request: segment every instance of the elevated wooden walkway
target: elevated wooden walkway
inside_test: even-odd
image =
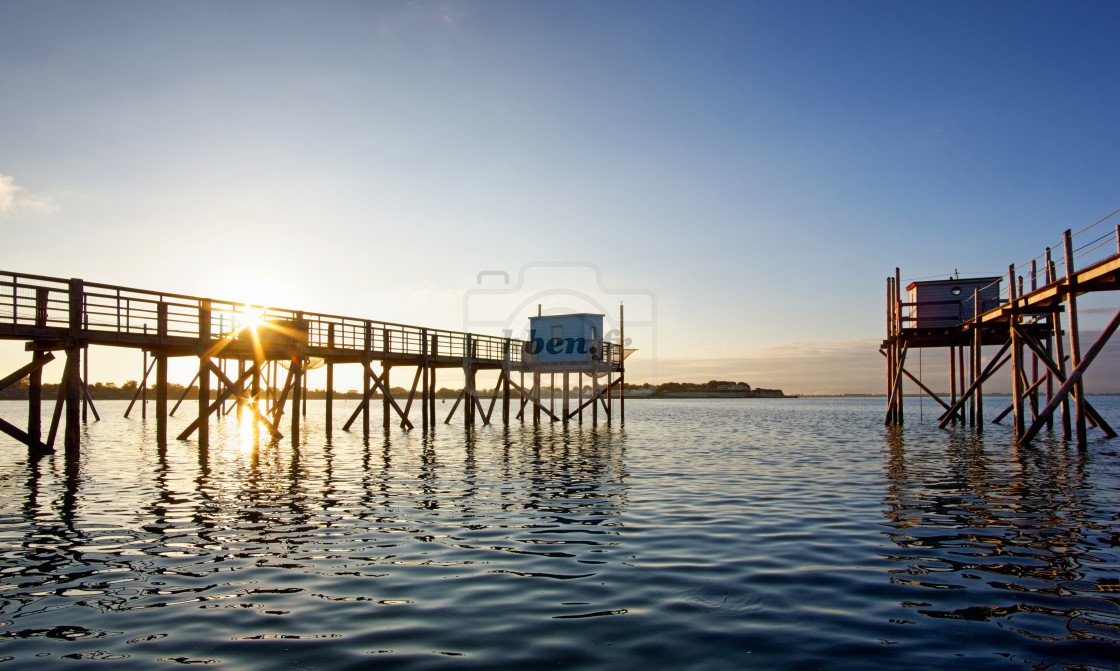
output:
[[[939,420],[942,428],[952,422],[965,422],[983,431],[983,384],[1008,362],[1012,363],[1013,403],[993,420],[997,422],[1013,412],[1017,439],[1024,444],[1031,442],[1044,427],[1053,425],[1055,412],[1060,408],[1064,438],[1070,439],[1075,421],[1078,445],[1086,444],[1086,425],[1098,427],[1110,438],[1117,434],[1085,398],[1083,376],[1120,324],[1120,310],[1092,346],[1082,352],[1077,298],[1088,293],[1120,290],[1120,225],[1103,233],[1100,225],[1119,210],[1077,234],[1083,245],[1075,251],[1073,234],[1068,229],[1063,236],[1060,266],[1054,261],[1052,248],[1025,264],[1009,266],[1006,295],[995,308],[972,314],[953,326],[919,327],[917,315],[930,304],[903,301],[899,269],[887,282],[887,336],[880,349],[888,361],[888,406],[886,425],[903,424],[903,379],[909,379],[945,409]],[[949,348],[950,400],[944,401],[904,367],[909,350],[919,348]],[[960,309],[983,304],[978,291],[959,298]],[[983,347],[999,347],[997,354],[984,364]]]
[[[286,401],[291,398],[292,439],[298,441],[300,400],[308,364],[324,362],[327,367],[327,432],[332,430],[333,366],[352,363],[363,367],[364,393],[360,406],[343,428],[348,430],[360,413],[368,433],[370,400],[380,391],[386,428],[394,412],[404,429],[413,428],[408,411],[418,397],[424,430],[435,425],[436,371],[449,368],[462,369],[466,384],[451,413],[462,404],[467,426],[490,422],[497,396],[486,409],[475,388],[475,374],[481,370],[500,370],[497,389],[503,401],[502,419],[509,423],[511,389],[519,392],[521,408],[516,418],[524,420],[526,405],[531,403],[534,422],[544,413],[556,422],[579,417],[589,405],[595,422],[601,405],[609,422],[615,397],[620,421],[624,416],[622,389],[624,350],[611,342],[594,343],[595,356],[586,362],[546,367],[536,362],[520,340],[264,306],[60,278],[0,271],[0,340],[24,340],[33,361],[0,381],[0,390],[28,378],[30,402],[27,431],[0,418],[0,430],[39,453],[51,451],[63,407],[66,412],[66,446],[76,450],[79,436],[77,415],[86,384],[79,370],[81,352],[94,345],[133,348],[152,354],[155,372],[157,431],[160,441],[166,441],[167,358],[198,357],[199,417],[179,438],[198,433],[200,444],[208,442],[207,418],[231,399],[245,408],[276,438]],[[560,415],[541,401],[541,374],[577,374],[581,390],[583,375],[590,376],[593,393],[571,410],[567,396]],[[66,364],[48,440],[43,441],[39,421],[42,369],[58,351],[66,352]],[[410,392],[403,410],[390,393],[389,370],[401,366],[416,368]],[[269,377],[268,362],[281,362],[287,367],[287,380],[280,384],[275,364]],[[238,361],[236,379],[214,361]],[[216,383],[217,400],[211,401],[211,380]]]

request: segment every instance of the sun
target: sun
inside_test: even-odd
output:
[[[255,306],[245,305],[241,312],[237,314],[238,325],[238,330],[248,329],[255,332],[264,322],[265,309]]]

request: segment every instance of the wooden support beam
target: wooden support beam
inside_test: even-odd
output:
[[[199,376],[198,413],[196,422],[198,433],[198,443],[200,448],[207,448],[209,444],[209,431],[208,418],[211,411],[209,407],[210,399],[210,373],[211,325],[211,302],[205,299],[199,302],[198,315],[198,336],[202,350],[199,355]],[[180,440],[184,439],[181,435]]]
[[[1076,369],[1081,365],[1081,360],[1079,323],[1077,305],[1077,276],[1073,271],[1073,252],[1071,231],[1067,229],[1064,233],[1064,244],[1066,279],[1068,287],[1066,298],[1068,309],[1071,365]],[[1071,375],[1070,379],[1074,379],[1073,385],[1077,444],[1082,447],[1087,442],[1083,386],[1080,375],[1075,378]]]
[[[173,416],[179,406],[189,393],[191,388],[199,378],[199,374],[197,371],[192,379],[184,389],[182,393],[169,413],[169,416]]]
[[[53,451],[53,447],[49,446],[41,441],[40,425],[31,422],[29,417],[29,428],[26,432],[0,418],[0,430],[24,444],[30,449],[33,457]],[[13,373],[0,380],[0,390],[6,389],[24,378],[40,372],[44,366],[54,360],[54,355],[49,352],[42,353],[36,352],[33,356],[33,360]]]
[[[231,381],[222,370],[211,362],[211,370],[223,384],[223,390],[228,391],[238,401],[239,405],[247,407],[254,418],[254,422],[264,424],[273,438],[278,439],[284,437],[278,431],[278,425],[271,422],[260,411],[253,399],[245,394],[244,383],[256,375],[256,364],[241,373],[236,381]]]
[[[47,364],[54,360],[54,355],[49,352],[44,352],[41,357],[37,357],[31,362],[9,375],[0,380],[0,391],[1,391],[13,385],[29,375],[33,372],[39,370]]]
[[[229,398],[234,396],[247,405],[257,421],[265,424],[273,438],[279,438],[283,436],[276,430],[276,424],[263,417],[254,403],[244,396],[242,385],[255,374],[256,364],[248,370],[235,382],[231,382],[212,361],[207,360],[211,370],[223,381],[223,386],[214,402],[208,405],[206,416],[196,419],[178,436],[178,440],[187,440],[197,430],[207,423],[208,416],[222,407]]]
[[[495,407],[500,391],[503,387],[506,375],[506,372],[503,368],[500,372],[488,410],[483,414],[484,422],[486,425],[490,424],[490,419]],[[508,392],[509,388],[507,384],[504,386],[505,392],[504,397],[508,399]],[[508,424],[508,417],[506,421]]]
[[[329,443],[333,430],[333,406],[334,384],[334,364],[332,359],[326,359],[326,368],[325,419],[326,422],[325,431]],[[335,347],[335,324],[331,322],[328,326],[328,349],[333,350]]]
[[[67,393],[68,381],[64,375],[59,386],[48,435],[47,446],[52,452],[53,449]]]
[[[167,418],[168,366],[166,350],[154,351],[156,367],[156,425],[157,445],[162,446],[166,445],[167,439]],[[157,305],[157,335],[161,342],[166,338],[168,330],[168,304],[162,301]]]
[[[273,406],[271,412],[273,426],[278,426],[284,412],[284,406],[293,386],[295,372],[294,367],[289,367],[283,388],[277,401]]]
[[[100,421],[100,417],[98,412],[89,393],[87,384],[85,379],[81,379],[81,391],[84,399],[83,408],[83,424],[86,420],[85,409],[87,407],[93,412],[95,421]]]
[[[939,403],[944,409],[949,410],[951,405],[940,398],[936,393],[931,390],[919,379],[913,375],[903,367],[902,372],[924,392],[930,397]],[[881,355],[889,358],[887,353],[881,349],[879,351]],[[958,413],[958,417],[959,415],[963,422],[963,414]]]
[[[54,448],[46,444],[39,439],[0,418],[0,431],[17,440],[22,443],[30,449],[32,458],[48,453],[52,453]]]
[[[890,386],[890,392],[888,400],[888,411],[887,416],[884,421],[885,425],[896,424],[902,424],[902,408],[901,397],[904,365],[909,345],[904,343],[901,347],[900,352],[897,358],[893,363],[892,367],[895,376]]]
[[[81,396],[80,363],[80,355],[81,349],[77,347],[71,347],[66,350],[65,366],[63,375],[66,381],[64,440],[64,447],[68,459],[78,458],[79,452],[81,431],[80,424],[80,400]]]
[[[461,390],[454,403],[451,410],[447,416],[444,421],[445,424],[449,424],[456,410],[466,394],[466,389]]]
[[[1010,357],[1000,359],[1011,345],[1010,339],[1001,348],[985,369],[977,376],[970,386],[950,409],[939,417],[939,428],[944,428],[952,418],[952,414],[962,408],[966,401],[968,401],[987,379],[1009,361]]]
[[[426,434],[431,424],[429,412],[429,406],[428,399],[430,391],[429,384],[429,365],[428,349],[429,343],[428,338],[427,329],[421,329],[420,339],[421,349],[421,358],[419,364],[419,368],[421,372],[421,409],[422,431]]]
[[[1067,379],[1061,367],[1051,358],[1042,345],[1028,333],[1022,332],[1021,336],[1026,344],[1043,364],[1052,376],[1058,379],[1063,385]],[[1084,408],[1089,422],[1103,430],[1108,438],[1117,437],[1116,433],[1103,417],[1086,398]],[[1041,416],[1045,420],[1041,413],[1036,412],[1033,421],[1037,421]],[[1070,435],[1063,436],[1068,440]]]
[[[1039,418],[1033,422],[1021,440],[1019,444],[1029,444],[1041,429],[1045,416],[1051,414],[1060,403],[1062,399],[1069,395],[1071,391],[1078,387],[1085,372],[1120,325],[1120,312],[1118,312],[1100,336],[1056,393],[1055,398],[1051,399],[1043,410]],[[1079,432],[1078,444],[1084,446]]]
[[[998,425],[1004,417],[1013,412],[1015,406],[1012,402],[991,422]],[[1045,378],[1041,378],[1037,380],[1026,389],[1026,394],[1031,394],[1037,390],[1045,380]],[[1033,415],[1033,419],[1037,419],[1038,415],[1036,410]]]
[[[146,387],[148,376],[154,368],[156,363],[154,358],[150,365],[147,366],[144,372],[143,377],[126,410],[123,417],[128,418],[131,411],[134,405]]]
[[[570,412],[569,417],[571,417],[581,413],[584,408],[589,406],[598,407],[593,405],[598,401],[601,402],[603,396],[609,392],[612,386],[621,384],[621,377],[609,385],[604,387],[598,387],[590,397],[576,408]]]
[[[424,370],[425,370],[423,366],[418,366],[416,372],[405,407],[404,412],[405,418],[409,415],[414,398]],[[401,427],[404,428],[404,423],[402,422]]]
[[[519,385],[510,381],[510,382],[514,387],[523,397],[527,397],[534,404],[535,412],[539,411],[545,413],[554,421],[560,421],[560,419],[541,403],[539,396],[539,389],[537,394],[532,394]]]
[[[363,399],[343,428],[346,432],[360,413],[365,417],[369,415],[363,410],[368,406],[375,389],[381,392],[388,400],[390,407],[394,409],[402,421],[402,428],[413,429],[414,425],[410,422],[391,395],[388,387],[383,380],[374,373],[371,364],[367,364],[365,368],[366,378],[371,380],[374,386],[368,389],[364,395]],[[381,375],[387,377],[389,368],[386,367]]]

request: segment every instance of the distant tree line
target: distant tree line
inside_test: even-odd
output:
[[[657,385],[624,383],[624,392],[636,392],[643,396],[696,395],[700,394],[771,397],[783,395],[782,390],[755,388],[744,382],[714,380],[704,383],[668,382]],[[88,386],[89,396],[94,399],[118,399],[129,400],[136,396],[139,384],[135,379],[121,384],[97,382]],[[28,396],[28,381],[26,378],[0,392],[0,400],[26,400]],[[168,383],[168,397],[175,400],[186,393],[189,398],[196,398],[198,393],[197,384],[189,388],[175,383]],[[456,399],[462,390],[443,387],[436,392],[436,398]],[[43,398],[54,398],[58,393],[59,384],[55,383],[43,383],[42,388]],[[333,396],[338,399],[360,399],[363,393],[358,390],[336,391]],[[395,385],[389,389],[394,398],[408,397],[409,390]],[[321,389],[307,390],[307,399],[325,399],[327,393]],[[478,389],[481,395],[492,395],[496,390]],[[583,385],[583,392],[589,395],[592,391],[591,385]],[[148,395],[155,395],[155,384],[148,386]],[[212,386],[211,397],[217,396],[218,390]],[[562,387],[555,387],[555,393],[562,394]],[[380,393],[375,392],[372,398],[381,398]],[[520,397],[514,389],[511,396]],[[547,386],[542,391],[547,395]],[[574,386],[572,392],[579,391]]]

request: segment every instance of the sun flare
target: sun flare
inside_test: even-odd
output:
[[[239,329],[249,329],[255,331],[264,323],[264,309],[254,306],[245,306],[242,312],[238,314]]]

